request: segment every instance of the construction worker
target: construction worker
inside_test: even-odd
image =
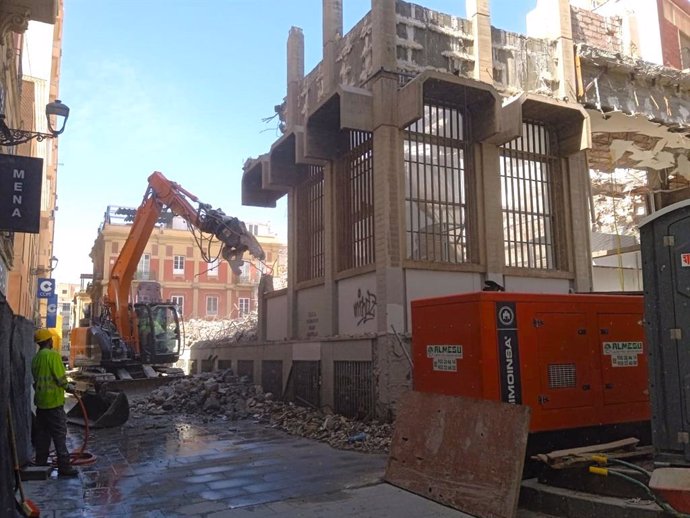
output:
[[[47,466],[51,439],[55,447],[59,476],[73,477],[78,475],[78,471],[71,465],[70,455],[66,445],[67,426],[64,408],[65,398],[65,391],[74,392],[74,386],[68,383],[60,354],[52,349],[53,345],[52,333],[46,328],[36,330],[33,338],[40,348],[32,361],[32,371],[35,392],[34,401],[37,408],[34,433],[36,454],[35,461],[36,465]]]

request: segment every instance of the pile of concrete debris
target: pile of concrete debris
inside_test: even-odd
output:
[[[220,341],[239,342],[256,341],[258,320],[257,313],[253,312],[246,315],[240,318],[230,320],[226,319],[214,320],[192,319],[184,322],[185,343],[190,344],[207,341]]]
[[[393,429],[390,424],[352,420],[342,416],[275,400],[271,393],[264,393],[260,386],[252,384],[247,377],[238,377],[229,369],[179,379],[157,389],[144,398],[133,401],[131,405],[132,416],[178,414],[198,415],[225,420],[252,419],[285,431],[290,434],[319,440],[339,449],[351,449],[373,453],[388,453]]]

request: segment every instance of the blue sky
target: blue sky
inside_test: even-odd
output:
[[[158,170],[211,205],[247,222],[270,222],[277,234],[285,235],[286,199],[282,199],[275,210],[241,206],[241,177],[244,160],[265,153],[279,136],[276,119],[266,124],[262,119],[274,115],[273,107],[285,97],[286,41],[291,25],[304,29],[306,73],[321,60],[321,0],[65,0],[60,99],[72,109],[66,131],[60,138],[58,178],[58,202],[54,254],[61,260],[53,276],[60,282],[79,282],[80,274],[93,272],[89,254],[108,205],[137,207],[141,202],[149,173]],[[537,0],[491,0],[492,24],[503,29],[525,32],[525,14],[535,6]],[[344,0],[344,23],[346,32],[370,9],[371,0]],[[439,11],[465,17],[465,0],[429,0],[416,2]]]

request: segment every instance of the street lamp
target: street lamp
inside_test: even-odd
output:
[[[48,273],[53,271],[57,267],[59,259],[53,255],[50,259],[50,267],[39,266],[39,267],[30,269],[30,273],[33,275],[38,275],[40,271]]]
[[[9,128],[5,122],[5,115],[0,113],[0,146],[14,146],[28,142],[34,138],[40,142],[48,138],[53,138],[58,136],[64,131],[67,120],[69,116],[69,108],[58,99],[46,105],[46,115],[48,126],[50,133],[35,132]]]

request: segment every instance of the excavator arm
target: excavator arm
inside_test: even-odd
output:
[[[178,184],[169,180],[161,172],[154,172],[148,179],[148,186],[141,205],[137,211],[130,232],[116,261],[112,268],[105,303],[109,310],[111,318],[121,337],[125,342],[134,344],[135,352],[139,352],[139,345],[135,337],[129,299],[132,282],[140,260],[161,213],[166,208],[170,209],[174,214],[183,218],[188,224],[204,233],[214,235],[222,244],[221,256],[227,260],[235,273],[239,275],[244,251],[260,260],[265,260],[265,253],[256,239],[239,219],[225,215],[222,210],[214,209],[209,205],[199,202],[198,198],[184,189]]]

